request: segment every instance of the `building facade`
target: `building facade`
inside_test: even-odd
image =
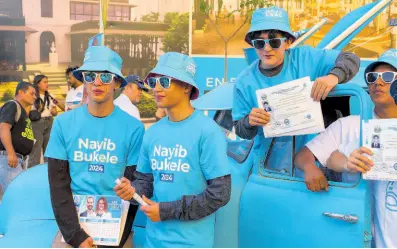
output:
[[[38,31],[38,32],[28,37],[26,44],[26,59],[27,63],[33,63],[48,62],[49,53],[53,42],[54,42],[58,56],[59,63],[70,63],[72,59],[71,50],[71,38],[70,34],[72,26],[79,23],[90,20],[99,20],[99,0],[22,0],[23,4],[23,14],[25,17],[26,25]],[[119,21],[121,22],[130,21],[131,17],[131,9],[135,5],[130,5],[127,0],[111,0],[109,4],[108,15],[108,20]]]
[[[25,20],[23,16],[22,9],[22,0],[3,0],[0,9],[0,64],[1,70],[17,69],[19,65],[23,65],[25,62],[25,55],[24,46],[25,38],[29,33],[35,31],[25,26]]]

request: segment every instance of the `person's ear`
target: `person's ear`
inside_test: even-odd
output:
[[[288,50],[294,41],[294,39],[290,37],[291,38],[287,38],[285,42],[286,44],[286,50]]]
[[[118,76],[116,80],[115,78],[115,89],[121,88],[120,87],[122,83],[122,79],[119,77]]]
[[[190,95],[192,91],[192,89],[193,88],[190,84],[186,84],[185,82],[185,94]]]

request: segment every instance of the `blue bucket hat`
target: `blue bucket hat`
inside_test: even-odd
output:
[[[374,63],[369,64],[365,70],[364,76],[365,82],[366,80],[366,75],[367,73],[372,71],[380,64],[385,63],[393,67],[397,70],[397,49],[389,49],[380,56],[377,61],[373,62]]]
[[[133,83],[137,85],[139,89],[141,89],[146,92],[150,91],[149,90],[145,85],[143,81],[139,76],[135,75],[129,75],[126,77],[126,81],[129,83]]]
[[[296,38],[295,34],[293,33],[291,29],[287,12],[283,9],[275,6],[267,8],[261,8],[254,11],[252,17],[250,28],[245,37],[245,41],[251,46],[252,46],[250,38],[250,33],[258,31],[269,30],[279,30],[285,32],[289,34],[293,37]]]
[[[121,79],[121,83],[120,87],[124,87],[128,84],[121,72],[122,64],[122,58],[115,52],[109,48],[105,46],[91,46],[86,50],[83,65],[79,68],[73,71],[73,74],[76,79],[84,83],[83,79],[82,72],[87,71],[104,71],[115,74]]]
[[[147,79],[155,74],[167,76],[178,80],[186,83],[193,86],[191,97],[191,100],[197,99],[199,95],[199,89],[196,84],[195,80],[196,68],[196,64],[192,58],[188,56],[179,53],[173,52],[167,52],[159,58],[159,60],[155,68],[149,72],[144,81],[147,82]]]

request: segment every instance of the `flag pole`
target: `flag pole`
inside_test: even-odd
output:
[[[105,37],[104,30],[104,24],[103,19],[104,21],[103,14],[104,14],[103,11],[103,0],[100,0],[100,16],[99,23],[100,33],[102,34],[101,45],[102,46],[104,46]]]

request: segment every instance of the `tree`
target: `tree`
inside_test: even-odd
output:
[[[141,19],[142,22],[159,22],[159,18],[160,16],[159,12],[149,12],[151,13],[142,16]]]
[[[168,24],[172,24],[173,19],[179,15],[179,13],[177,12],[167,12],[164,17],[164,23]]]
[[[223,1],[218,0],[218,15],[216,15],[216,18],[221,19],[228,19],[237,12],[239,12],[241,16],[245,16],[241,24],[231,35],[227,37],[220,31],[220,27],[211,18],[210,14],[213,10],[213,6],[211,6],[204,0],[200,0],[200,7],[199,5],[200,12],[206,15],[211,24],[215,29],[218,34],[222,39],[224,43],[225,60],[224,63],[224,80],[227,81],[228,79],[228,43],[241,29],[251,18],[253,11],[258,8],[268,7],[272,6],[271,5],[270,1],[266,0],[242,0],[238,9],[232,11],[226,15],[219,15],[219,13],[222,9],[223,5]]]
[[[155,102],[152,97],[145,95],[147,94],[142,94],[142,96],[141,101],[137,104],[137,108],[139,109],[140,114],[142,118],[148,118],[155,117],[155,115],[157,108]]]
[[[189,36],[189,13],[183,13],[185,14],[170,14],[169,17],[173,16],[173,18],[169,29],[168,29],[163,41],[163,46],[162,50],[165,52],[177,52],[185,54],[189,53],[188,52]]]
[[[11,89],[7,89],[3,94],[2,99],[2,101],[6,102],[7,101],[12,100],[14,97],[14,95]]]

